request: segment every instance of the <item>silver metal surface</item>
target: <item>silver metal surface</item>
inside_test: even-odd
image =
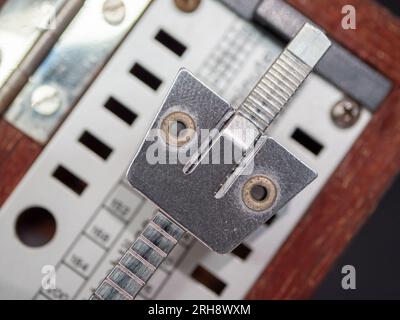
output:
[[[145,228],[129,249],[125,253],[116,265],[98,287],[90,299],[93,300],[133,300],[145,284],[151,277],[185,233],[185,231],[163,215],[158,212]]]
[[[41,62],[70,22],[79,10],[83,4],[85,0],[73,0],[69,1],[53,0],[49,1],[45,0],[26,1],[24,0],[16,0],[14,1],[7,1],[0,12],[0,48],[3,52],[3,63],[0,67],[0,112],[4,110],[12,101],[18,93],[28,81],[30,76]]]
[[[330,47],[330,42],[322,32],[310,25],[306,24],[268,70],[248,96],[240,107],[239,112],[250,119],[262,132],[266,130],[270,124],[288,102],[309,74],[312,69]]]
[[[346,94],[366,107],[371,111],[375,111],[387,95],[392,86],[391,81],[353,55],[347,50],[334,41],[332,41],[332,46],[315,68],[316,71],[346,93]],[[303,25],[307,22],[312,23],[309,19],[299,12],[285,1],[281,0],[263,0],[256,9],[252,5],[249,11],[240,5],[241,1],[229,0],[221,0],[229,3],[229,7],[239,14],[249,19],[253,19],[263,25],[277,33],[287,41],[293,38]]]
[[[289,152],[271,138],[264,137],[259,140],[258,152],[254,156],[254,169],[251,175],[265,175],[275,182],[278,187],[278,193],[277,198],[273,206],[256,214],[245,205],[242,200],[242,189],[249,176],[245,175],[238,176],[235,182],[221,199],[216,199],[215,194],[219,186],[236,167],[232,164],[220,164],[200,165],[189,175],[182,174],[183,164],[170,164],[168,156],[173,157],[177,155],[172,153],[165,154],[168,164],[149,164],[146,158],[146,151],[153,142],[146,141],[136,156],[128,172],[128,180],[134,187],[147,197],[168,216],[189,231],[197,238],[212,249],[220,253],[227,253],[237,246],[247,236],[259,226],[271,217],[281,207],[315,178],[316,174]],[[159,128],[160,124],[165,114],[171,111],[171,107],[179,106],[193,117],[199,128],[215,128],[219,120],[230,110],[230,106],[186,71],[181,71],[178,76],[154,124],[153,129]],[[159,146],[158,150],[164,150],[162,139],[157,139]]]
[[[187,114],[195,121],[197,135],[201,137],[201,129],[221,132],[201,143],[200,149],[196,138],[172,149],[167,148],[160,133],[149,132],[147,137],[132,163],[127,176],[130,183],[164,212],[210,248],[220,253],[228,253],[242,242],[249,234],[272,216],[316,177],[316,173],[271,138],[263,134],[275,117],[288,102],[330,46],[330,42],[322,32],[306,23],[296,36],[267,71],[235,113],[230,105],[185,70],[181,70],[158,114],[152,127],[155,131],[161,128],[167,117],[178,112]],[[242,194],[249,177],[264,175],[277,187],[275,200],[254,214],[254,206],[250,206],[243,201]],[[149,163],[147,152],[155,146],[159,155],[167,162]],[[245,136],[249,132],[256,132],[255,127],[259,129],[259,134],[253,133],[250,139],[240,139],[236,144],[236,135],[231,133],[239,127]],[[226,161],[226,154],[232,152],[227,146],[233,144],[234,152],[239,150],[239,158],[232,161]],[[174,159],[179,159],[193,148],[197,150],[187,162],[178,163]],[[203,164],[203,158],[219,154],[218,160],[212,159],[210,164]]]
[[[46,29],[40,28],[41,25],[45,24],[50,17],[43,15],[41,8],[45,3],[54,6],[55,10],[59,10],[66,1],[64,0],[51,0],[47,1],[41,0],[28,1],[24,0],[14,0],[12,1],[6,1],[0,10],[0,48],[3,54],[2,65],[0,69],[0,88],[20,63],[31,47]]]
[[[150,0],[125,1],[126,17],[119,25],[110,24],[105,20],[102,13],[103,7],[103,1],[93,0],[87,0],[82,8],[65,31],[60,39],[55,45],[49,54],[30,78],[29,82],[14,100],[5,116],[8,121],[34,139],[41,143],[46,143],[54,130],[64,118],[66,114],[73,106],[101,69],[109,57],[143,12]],[[45,85],[49,85],[58,89],[62,102],[57,111],[50,116],[43,117],[38,115],[31,107],[32,94],[37,88]]]

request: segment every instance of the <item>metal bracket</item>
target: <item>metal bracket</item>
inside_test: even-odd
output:
[[[137,189],[152,201],[169,217],[187,229],[202,242],[219,253],[225,253],[231,251],[248,235],[277,212],[282,206],[316,178],[316,173],[304,164],[283,147],[267,135],[259,139],[255,149],[259,150],[254,156],[254,169],[248,174],[239,176],[222,198],[214,197],[225,180],[236,168],[236,164],[202,164],[190,174],[184,174],[184,164],[171,164],[172,159],[185,152],[197,142],[193,140],[184,148],[166,148],[166,142],[162,135],[163,131],[158,130],[159,135],[154,136],[148,135],[136,156],[128,172],[128,180]],[[154,122],[152,129],[160,129],[165,118],[173,112],[181,112],[190,116],[196,124],[196,132],[200,128],[217,128],[221,126],[221,119],[234,110],[230,105],[198,80],[186,70],[181,70],[174,83]],[[261,211],[252,210],[245,204],[242,195],[246,182],[256,176],[268,177],[276,187],[276,199],[270,207]],[[157,155],[161,158],[165,157],[167,164],[150,164],[147,159],[149,147],[165,153]]]
[[[260,225],[273,216],[277,211],[316,177],[316,173],[265,133],[269,125],[282,110],[330,46],[330,42],[322,32],[309,24],[305,24],[295,37],[267,71],[237,110],[230,105],[184,69],[180,71],[128,172],[127,178],[134,187],[157,205],[161,211],[212,249],[220,253],[226,253],[232,250]],[[181,132],[176,129],[180,124]]]

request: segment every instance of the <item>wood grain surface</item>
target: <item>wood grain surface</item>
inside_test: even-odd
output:
[[[289,0],[295,7],[320,25],[336,40],[391,79],[394,83],[394,88],[350,152],[330,179],[310,208],[248,295],[248,299],[293,299],[310,297],[333,263],[376,206],[379,200],[400,168],[400,22],[382,7],[369,0]],[[41,152],[42,147],[0,118],[0,207]],[[347,4],[355,5],[357,12],[357,29],[344,31],[341,27],[341,7]]]
[[[390,184],[393,178],[400,170],[400,21],[382,7],[371,1],[365,0],[289,0],[291,4],[324,28],[336,40],[391,79],[394,83],[394,88],[346,157],[311,206],[306,214],[274,258],[247,296],[248,299],[304,299],[310,297],[339,255],[375,208],[379,200]],[[341,8],[347,4],[352,4],[357,10],[357,30],[345,30],[341,28]]]
[[[17,129],[9,124],[4,119],[0,119],[0,207],[15,188],[26,172],[40,153],[42,147]]]

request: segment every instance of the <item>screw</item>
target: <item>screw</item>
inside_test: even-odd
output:
[[[343,99],[334,105],[331,111],[331,117],[336,126],[343,129],[348,128],[352,126],[356,123],[360,116],[361,108],[358,104],[351,100],[347,99]]]
[[[60,95],[59,90],[49,85],[43,85],[36,88],[33,92],[31,96],[31,108],[39,114],[45,116],[49,116],[55,113],[61,106],[62,101]]]
[[[126,10],[124,2],[121,0],[106,0],[103,5],[103,16],[104,18],[109,24],[114,25],[119,25],[124,19],[126,14]]]
[[[195,11],[198,7],[201,1],[202,0],[175,0],[175,4],[181,11],[189,13]]]

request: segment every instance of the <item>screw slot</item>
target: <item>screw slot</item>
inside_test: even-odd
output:
[[[247,181],[243,187],[242,196],[244,202],[247,207],[255,211],[262,211],[267,209],[271,207],[276,200],[277,192],[275,185],[271,180],[264,176],[254,176]]]
[[[187,143],[191,140],[194,135],[195,131],[195,124],[193,119],[187,114],[183,112],[173,112],[166,116],[163,120],[161,126],[162,131],[165,133],[165,139],[167,143],[172,145],[181,146]]]

